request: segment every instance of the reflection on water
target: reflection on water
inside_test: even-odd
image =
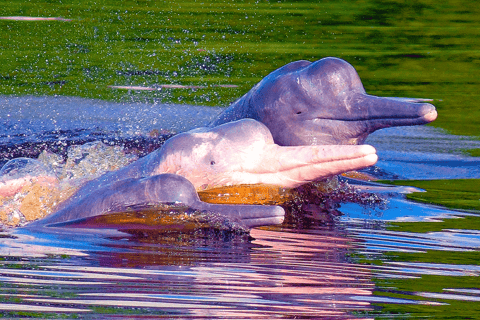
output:
[[[380,220],[345,218],[333,226],[317,227],[301,230],[285,228],[253,229],[250,234],[202,230],[190,234],[174,233],[129,234],[110,230],[54,230],[40,232],[24,229],[2,232],[0,252],[3,258],[0,269],[1,293],[0,308],[5,316],[27,314],[64,314],[68,316],[94,317],[100,312],[104,318],[131,315],[147,315],[157,317],[240,319],[268,319],[277,317],[328,318],[343,319],[362,318],[376,310],[375,304],[441,306],[449,300],[478,301],[480,294],[477,290],[467,290],[459,288],[445,288],[445,292],[410,292],[423,299],[377,295],[374,278],[393,279],[418,279],[424,275],[448,277],[477,277],[480,273],[479,265],[415,262],[386,261],[380,265],[368,265],[356,263],[352,255],[379,256],[384,252],[468,251],[480,249],[480,233],[475,230],[445,230],[441,232],[421,233],[388,231]]]
[[[8,257],[8,251],[16,252],[3,261],[0,271],[3,291],[9,292],[0,306],[4,312],[17,312],[27,310],[34,313],[54,312],[71,314],[99,312],[100,308],[111,315],[138,313],[159,316],[223,318],[227,319],[248,318],[267,319],[281,315],[288,316],[351,318],[347,311],[370,309],[369,303],[360,297],[372,295],[373,285],[368,267],[348,262],[345,254],[356,245],[352,239],[345,237],[344,232],[321,229],[298,233],[293,230],[257,230],[251,231],[252,240],[246,235],[205,234],[204,238],[197,236],[190,238],[186,235],[152,235],[141,238],[119,233],[91,234],[48,234],[49,243],[44,243],[38,234],[22,231],[14,232],[12,238],[2,240],[2,254]],[[87,243],[95,238],[97,243]]]
[[[476,230],[448,230],[426,233],[399,232],[386,229],[384,220],[369,218],[363,220],[346,216],[333,226],[315,227],[301,230],[275,227],[252,230],[250,234],[225,232],[212,230],[199,230],[188,234],[176,233],[145,233],[129,234],[111,230],[61,230],[39,231],[20,229],[2,232],[0,252],[3,257],[0,273],[2,295],[0,308],[5,316],[59,313],[69,316],[93,317],[100,312],[104,318],[131,315],[148,315],[155,317],[241,319],[268,319],[280,316],[285,317],[352,319],[374,313],[379,316],[376,304],[400,305],[443,306],[448,300],[477,301],[480,296],[479,291],[448,287],[441,293],[428,291],[412,292],[410,297],[381,296],[377,294],[374,278],[391,279],[418,279],[423,276],[460,277],[478,277],[480,270],[479,265],[440,263],[385,261],[380,265],[359,264],[354,256],[374,257],[386,252],[417,252],[437,251],[466,252],[480,249],[480,233]],[[455,212],[421,205],[416,209],[428,216],[428,210],[443,210],[444,216]]]

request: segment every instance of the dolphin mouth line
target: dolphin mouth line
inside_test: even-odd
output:
[[[427,115],[436,113],[435,111],[431,111],[422,115],[410,116],[394,116],[382,117],[382,116],[367,118],[357,118],[353,119],[339,118],[317,117],[307,120],[308,121],[313,121],[313,122],[317,121],[328,120],[332,121],[353,122],[361,122],[374,121],[383,120],[387,121],[404,120],[419,120],[424,119]]]

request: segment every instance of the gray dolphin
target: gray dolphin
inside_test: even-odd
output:
[[[285,146],[312,145],[331,145],[362,144],[370,133],[382,128],[397,126],[405,126],[425,124],[436,119],[437,113],[433,105],[425,103],[426,99],[394,98],[377,97],[367,94],[354,67],[340,58],[327,57],[315,62],[303,61],[292,62],[272,72],[251,89],[248,93],[228,107],[211,125],[215,126],[243,118],[253,118],[265,124],[272,133],[275,143]]]
[[[101,227],[97,225],[84,222],[90,218],[111,213],[125,212],[133,208],[146,208],[161,204],[172,204],[176,206],[185,206],[193,210],[204,211],[211,213],[219,213],[231,220],[238,221],[247,228],[259,226],[279,224],[283,222],[285,213],[282,207],[276,206],[250,205],[227,205],[206,203],[201,201],[192,183],[185,178],[179,175],[167,173],[139,179],[129,178],[114,182],[98,189],[87,197],[81,199],[45,218],[32,223],[30,227],[43,226],[60,226],[67,225],[78,226],[83,225]],[[154,228],[159,226],[148,226],[142,223],[141,228]],[[128,224],[122,228],[133,228],[139,226]]]

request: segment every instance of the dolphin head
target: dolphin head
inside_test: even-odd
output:
[[[198,219],[199,215],[175,216],[173,211],[163,220],[162,211],[155,205],[168,204],[180,207],[184,206],[194,210],[209,212],[205,224],[215,220],[216,216],[211,214],[220,214],[249,228],[260,226],[279,224],[283,222],[285,213],[281,207],[277,206],[251,205],[231,205],[206,203],[201,201],[192,183],[182,176],[167,173],[139,179],[133,178],[121,180],[102,187],[47,217],[30,224],[29,227],[64,227],[87,228],[115,228],[119,230],[151,229],[156,230],[188,230],[188,224]],[[139,213],[132,216],[132,211]]]
[[[382,128],[397,126],[405,126],[425,124],[436,119],[437,115],[435,107],[421,99],[379,97],[367,94],[354,67],[342,59],[329,57],[312,63],[308,61],[295,61],[271,73],[222,114],[216,124],[226,121],[230,118],[249,117],[261,121],[269,128],[276,144],[293,146],[302,145],[362,144],[370,133]]]
[[[158,153],[159,161],[155,160],[156,167],[151,175],[163,173],[175,173],[186,178],[199,190],[223,186],[247,184],[267,184],[285,187],[295,187],[319,179],[332,176],[343,172],[360,169],[373,165],[377,160],[376,150],[372,147],[367,145],[357,145],[353,146],[341,145],[283,146],[276,144],[268,128],[262,123],[252,119],[244,119],[223,124],[212,128],[200,128],[174,136],[165,143]]]

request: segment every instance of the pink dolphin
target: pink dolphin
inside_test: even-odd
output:
[[[108,173],[97,179],[89,182],[77,191],[74,195],[59,206],[56,213],[36,223],[41,225],[66,222],[92,217],[111,212],[118,212],[129,206],[171,202],[181,202],[188,206],[202,210],[215,210],[222,214],[241,220],[249,227],[279,223],[283,218],[283,209],[277,206],[221,205],[212,206],[201,202],[195,191],[213,187],[233,185],[262,183],[287,187],[295,187],[319,179],[335,175],[346,171],[360,169],[373,165],[377,160],[376,150],[369,145],[353,146],[306,146],[284,147],[274,143],[272,135],[265,125],[252,119],[243,119],[211,128],[201,128],[177,135],[171,138],[159,149],[120,170]]]

